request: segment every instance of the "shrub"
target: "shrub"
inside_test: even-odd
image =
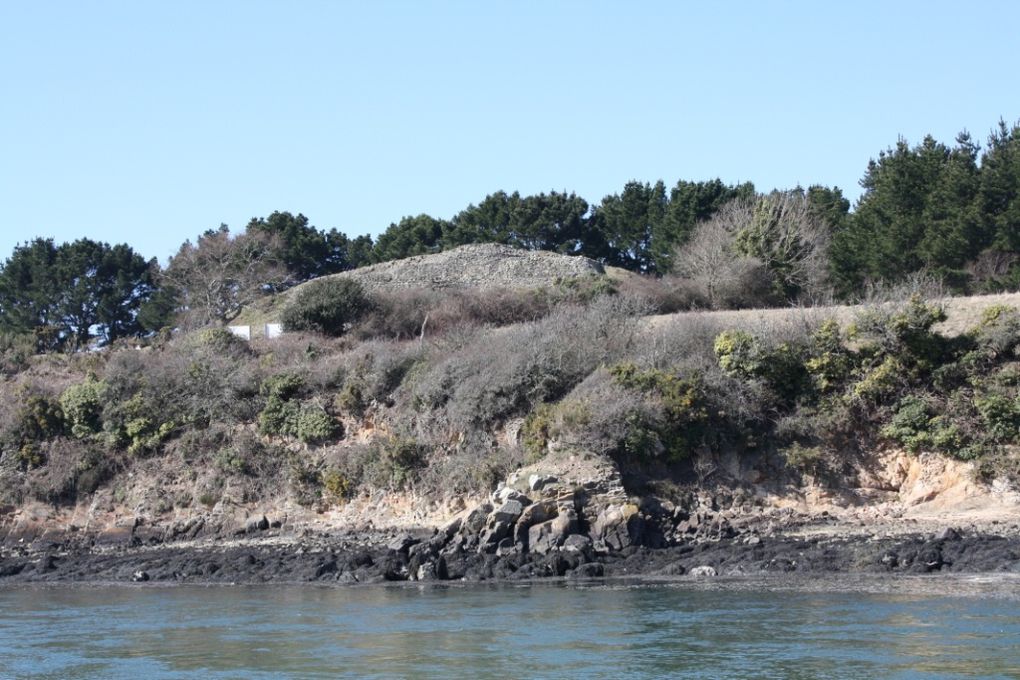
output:
[[[744,331],[724,331],[715,339],[714,348],[720,367],[726,372],[746,380],[759,379],[764,381],[781,397],[788,402],[792,402],[804,391],[807,375],[804,359],[804,348],[785,342],[771,347],[763,340]]]
[[[342,336],[371,306],[370,301],[360,283],[351,279],[334,277],[312,281],[296,291],[293,299],[283,311],[282,320],[285,329],[289,331],[310,331],[332,336]]]
[[[321,406],[313,402],[303,404],[300,409],[293,434],[301,441],[308,444],[314,444],[332,440],[340,436],[342,432],[341,424]]]
[[[781,450],[787,465],[801,472],[818,476],[824,470],[826,462],[826,455],[822,448],[817,446],[805,446],[797,442]]]
[[[678,459],[689,456],[696,447],[704,443],[705,429],[709,420],[703,385],[698,377],[684,377],[668,372],[655,369],[641,370],[631,363],[614,365],[609,370],[610,375],[623,387],[653,397],[661,406],[662,419],[652,418],[636,410],[627,416],[628,433],[624,442],[625,449],[632,455],[657,455],[664,450],[671,458]]]
[[[162,407],[160,403],[153,403],[151,390],[140,390],[125,400],[112,400],[108,398],[102,413],[103,429],[106,435],[107,445],[114,448],[126,448],[128,452],[136,455],[156,453],[162,446],[179,428],[179,424]],[[107,395],[114,390],[107,389]]]
[[[291,372],[286,372],[267,377],[262,383],[259,391],[270,399],[289,400],[298,396],[305,390],[305,380],[301,375]]]
[[[106,394],[106,386],[104,382],[89,378],[83,382],[67,388],[60,397],[60,404],[72,435],[78,438],[84,438],[99,432],[102,426],[101,416]]]
[[[21,334],[4,331],[0,331],[0,374],[14,375],[28,367],[30,359],[35,353],[36,347],[35,338],[30,334]]]
[[[63,433],[65,418],[63,411],[59,403],[46,396],[38,394],[29,394],[24,397],[24,401],[17,417],[17,433],[23,441],[42,441],[51,439]]]
[[[882,436],[894,440],[912,451],[917,451],[932,444],[931,423],[933,416],[933,409],[929,401],[921,397],[909,394],[900,401],[890,422],[881,429]]]
[[[354,485],[350,479],[342,472],[336,469],[326,470],[322,477],[323,493],[326,498],[335,502],[343,502],[349,499],[353,493],[354,489]]]
[[[826,319],[813,334],[811,339],[810,356],[804,363],[804,367],[810,377],[815,388],[822,393],[826,393],[844,384],[855,367],[857,357],[847,348],[838,323],[833,319]]]

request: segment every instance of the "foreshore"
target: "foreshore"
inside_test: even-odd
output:
[[[62,583],[249,584],[272,583],[349,584],[400,582],[496,582],[563,578],[572,579],[669,578],[685,576],[706,579],[776,575],[881,575],[1020,574],[1020,526],[1005,523],[941,528],[920,522],[849,524],[823,516],[809,518],[787,515],[785,523],[748,523],[715,537],[693,535],[690,540],[653,547],[644,544],[660,541],[651,530],[634,544],[613,548],[583,532],[569,535],[563,544],[539,552],[505,544],[492,550],[481,543],[484,528],[474,532],[462,521],[440,529],[361,533],[292,531],[269,528],[255,535],[212,537],[199,540],[133,542],[111,545],[93,537],[74,534],[0,548],[0,585]]]

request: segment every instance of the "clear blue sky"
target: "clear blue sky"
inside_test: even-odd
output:
[[[868,161],[902,136],[915,143],[927,132],[948,143],[965,127],[982,141],[999,118],[1020,119],[1020,3],[1014,2],[349,2],[170,1],[62,2],[0,0],[0,259],[18,243],[39,236],[128,242],[144,255],[165,260],[186,239],[223,222],[237,228],[276,209],[305,213],[316,226],[374,235],[405,215],[423,213],[445,218],[498,189],[527,193],[568,189],[595,203],[631,179],[753,181],[760,190],[818,183],[840,186],[853,199]]]

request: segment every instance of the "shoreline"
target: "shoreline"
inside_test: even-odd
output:
[[[172,542],[140,546],[89,547],[80,535],[72,542],[53,542],[46,546],[17,546],[0,549],[0,586],[67,585],[325,585],[422,584],[576,582],[612,583],[633,578],[646,583],[675,581],[720,584],[730,579],[837,579],[922,577],[935,580],[961,577],[1020,578],[1020,533],[1011,525],[998,532],[946,528],[937,533],[916,532],[887,535],[841,531],[839,525],[822,532],[763,535],[755,530],[741,531],[730,537],[655,547],[632,545],[617,549],[596,548],[587,537],[545,552],[466,549],[454,540],[457,533],[441,530],[400,533],[385,543],[380,536],[364,537],[348,534],[325,534],[300,537],[273,536],[244,540],[211,540],[183,545]]]

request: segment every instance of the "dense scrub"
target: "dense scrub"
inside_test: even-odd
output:
[[[720,453],[765,454],[792,471],[833,478],[860,452],[888,445],[976,460],[985,475],[1016,474],[1020,419],[1020,316],[1015,308],[993,307],[971,332],[950,339],[933,330],[945,313],[922,298],[865,306],[848,327],[807,310],[795,321],[757,328],[725,328],[710,316],[691,314],[651,327],[643,316],[663,308],[663,296],[596,280],[539,291],[420,293],[375,297],[344,325],[344,336],[290,333],[277,340],[248,343],[219,328],[157,337],[146,347],[117,346],[98,353],[32,356],[13,341],[6,345],[0,417],[0,492],[8,503],[33,498],[58,503],[82,499],[104,484],[116,485],[139,463],[156,464],[194,480],[192,493],[166,499],[167,506],[217,503],[228,481],[250,499],[283,492],[309,504],[337,504],[365,489],[411,488],[438,493],[488,488],[509,470],[557,448],[605,453],[627,467],[652,465],[703,479]]]

